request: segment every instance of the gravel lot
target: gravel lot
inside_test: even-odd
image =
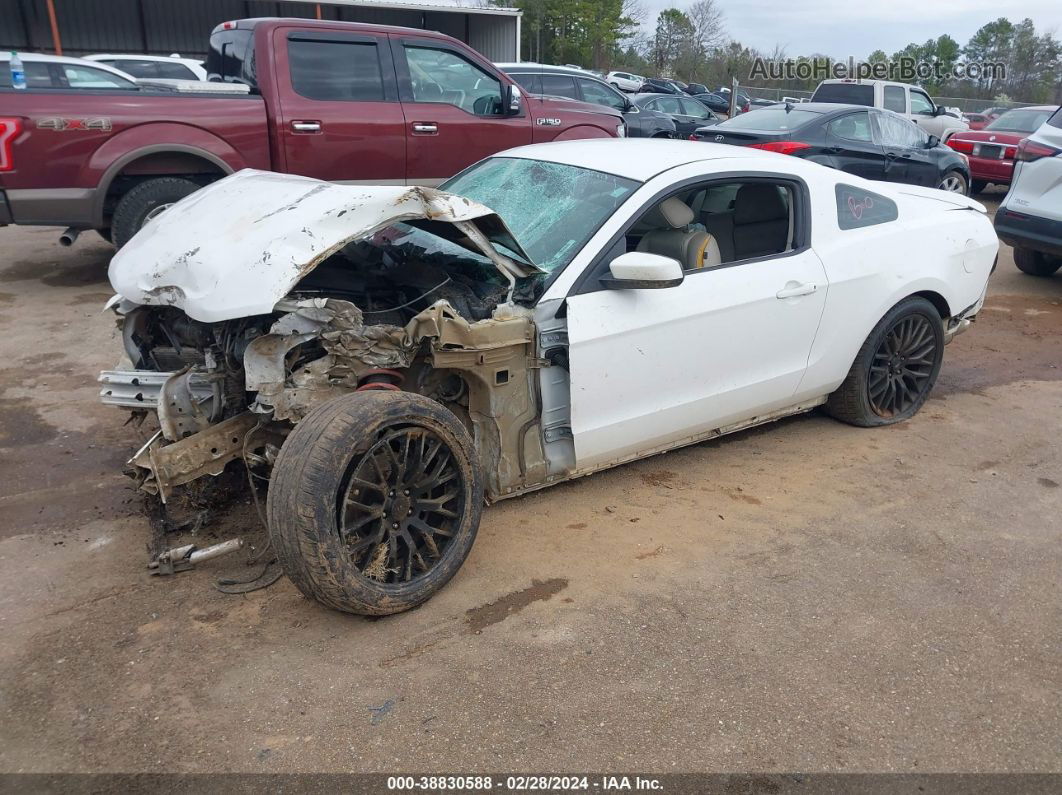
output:
[[[881,430],[857,430],[814,414],[674,452],[489,508],[470,560],[444,592],[414,612],[374,621],[333,613],[305,599],[286,581],[242,597],[215,591],[214,578],[238,569],[239,558],[224,558],[171,578],[148,578],[145,569],[149,522],[121,467],[144,434],[96,401],[96,373],[116,362],[121,345],[101,304],[110,296],[105,267],[112,249],[89,232],[70,250],[57,246],[58,229],[0,228],[0,615],[0,771],[267,771],[489,772],[798,770],[803,771],[1060,771],[1062,739],[1062,522],[1062,276],[1040,281],[1018,273],[1005,247],[980,321],[949,347],[936,393],[914,421]],[[212,518],[202,543],[256,527],[248,505],[238,504]]]

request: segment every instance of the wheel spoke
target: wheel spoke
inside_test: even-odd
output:
[[[384,585],[394,586],[415,580],[431,571],[444,557],[460,520],[460,500],[465,488],[457,460],[446,442],[429,429],[414,424],[382,432],[374,443],[352,463],[339,507],[338,531],[345,544],[345,553],[362,576]]]

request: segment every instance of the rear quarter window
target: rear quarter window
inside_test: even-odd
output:
[[[1060,108],[1048,119],[1047,124],[1048,124],[1057,128],[1062,128],[1062,108]]]
[[[822,84],[815,92],[811,100],[813,102],[820,102],[864,105],[870,107],[874,107],[874,86],[867,84],[843,83],[836,84]]]
[[[895,221],[898,217],[897,205],[891,200],[879,194],[857,187],[838,183],[835,188],[838,224],[841,230],[852,230]]]

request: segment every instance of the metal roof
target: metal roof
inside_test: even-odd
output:
[[[517,8],[486,5],[478,0],[323,0],[322,5],[339,6],[388,8],[418,10],[511,16],[522,16],[522,11]],[[295,3],[316,4],[319,0],[290,0]]]

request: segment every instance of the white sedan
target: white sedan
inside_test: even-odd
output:
[[[819,406],[853,426],[879,426],[908,419],[922,407],[939,373],[945,346],[980,310],[999,245],[983,206],[963,196],[925,188],[871,182],[791,157],[731,146],[677,141],[621,140],[555,143],[514,149],[480,161],[441,188],[340,186],[288,175],[243,171],[196,192],[153,220],[113,258],[110,275],[131,368],[103,373],[103,402],[158,415],[159,433],[133,458],[145,487],[165,499],[194,479],[219,473],[238,458],[268,483],[268,526],[282,566],[300,590],[334,608],[366,614],[394,613],[424,601],[452,577],[470,551],[483,504]]]

